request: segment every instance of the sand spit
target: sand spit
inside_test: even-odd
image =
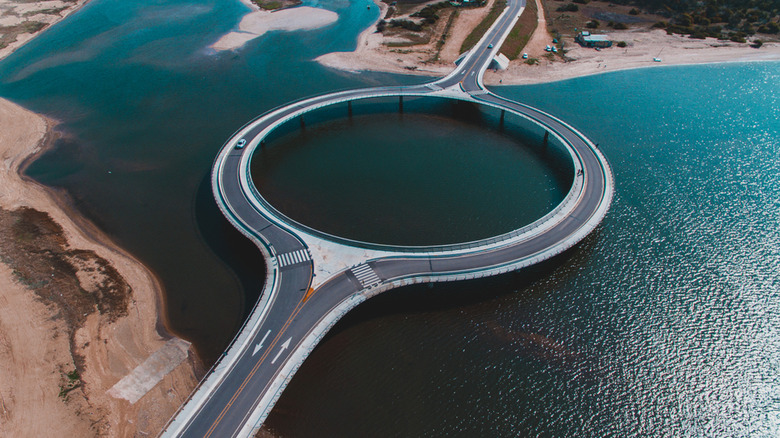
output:
[[[0,267],[0,376],[0,428],[6,436],[48,436],[55,429],[60,436],[129,436],[156,435],[198,382],[202,368],[192,352],[174,357],[175,363],[167,364],[172,370],[134,403],[108,395],[108,390],[168,343],[172,336],[158,332],[161,297],[160,286],[151,273],[139,262],[121,250],[96,228],[71,210],[63,197],[22,175],[22,170],[53,138],[53,122],[0,98],[0,211],[3,216],[25,214],[38,219],[33,225],[17,220],[0,230],[4,250]],[[64,257],[56,260],[73,263],[63,269],[48,265],[46,258],[39,263],[52,269],[52,281],[40,281],[40,272],[32,272],[14,264],[17,257],[54,257],[49,253],[31,255],[12,251],[40,238],[63,250]],[[56,300],[58,294],[66,294],[73,284],[94,298],[96,305],[84,305],[75,316],[69,303]],[[100,288],[108,281],[107,271],[112,283],[127,285],[116,300],[106,302]]]
[[[303,6],[271,12],[256,10],[245,15],[239,24],[237,31],[229,32],[209,47],[217,51],[235,50],[244,46],[247,42],[259,37],[267,32],[277,30],[287,31],[316,29],[336,22],[339,14],[323,9]]]
[[[0,4],[0,59],[4,58],[32,39],[43,30],[60,21],[86,4],[88,0],[50,0],[40,1],[18,0],[2,0]]]

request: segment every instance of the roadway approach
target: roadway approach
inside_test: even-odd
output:
[[[226,218],[259,248],[266,260],[266,281],[259,301],[235,339],[162,432],[162,437],[249,437],[259,428],[297,369],[323,336],[345,313],[370,297],[396,287],[416,283],[469,279],[510,272],[552,257],[576,245],[600,223],[609,208],[614,190],[613,175],[605,157],[584,135],[552,115],[493,94],[484,87],[481,78],[525,7],[525,0],[510,0],[502,14],[455,70],[447,76],[422,85],[360,89],[333,93],[300,100],[265,113],[241,128],[223,146],[213,165],[212,186],[216,201]],[[423,96],[455,99],[489,106],[524,118],[544,128],[564,146],[573,161],[573,184],[562,202],[542,218],[529,225],[499,236],[462,244],[419,247],[400,247],[357,242],[322,233],[288,219],[269,204],[256,189],[249,174],[251,156],[271,131],[282,124],[315,109],[346,102],[373,98],[397,97],[402,109],[404,96]],[[246,140],[246,148],[235,147],[241,139]]]

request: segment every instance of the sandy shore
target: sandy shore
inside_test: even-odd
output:
[[[0,4],[0,47],[0,59],[4,58],[32,39],[50,26],[60,21],[86,4],[89,0],[50,0],[38,1],[16,0],[2,0]]]
[[[161,297],[160,285],[144,266],[116,246],[95,227],[70,210],[62,197],[22,175],[25,165],[52,141],[52,122],[0,98],[0,211],[4,217],[22,211],[42,212],[42,224],[53,219],[51,239],[62,244],[69,254],[88,254],[90,262],[112,265],[132,292],[124,301],[124,307],[112,313],[97,309],[85,312],[77,327],[63,316],[68,311],[55,301],[42,300],[36,285],[22,284],[25,276],[11,269],[13,255],[7,252],[1,254],[5,263],[0,264],[0,368],[3,377],[0,381],[0,428],[5,436],[46,436],[54,430],[61,436],[123,436],[155,435],[197,384],[200,366],[192,353],[179,355],[166,365],[174,370],[161,377],[148,372],[143,378],[151,389],[140,397],[109,390],[158,351],[171,351],[170,335],[158,332]],[[74,281],[87,293],[95,293],[106,279],[94,267],[73,265],[75,278],[62,278],[63,284]],[[0,233],[4,243],[24,240],[15,231],[5,228]],[[65,375],[80,367],[80,376],[71,380]],[[63,388],[75,387],[63,395]]]
[[[320,28],[337,21],[338,16],[335,12],[323,9],[311,7],[298,7],[271,12],[259,10],[256,5],[243,1],[254,10],[246,14],[239,24],[238,30],[226,34],[209,47],[217,51],[234,50],[244,46],[248,42],[263,35],[267,32],[276,30],[289,31]]]
[[[612,71],[661,66],[730,62],[763,61],[780,61],[780,43],[767,43],[758,50],[747,45],[713,39],[698,40],[676,35],[668,35],[662,30],[629,30],[627,31],[614,31],[609,34],[614,41],[624,41],[628,44],[626,48],[613,47],[599,51],[581,47],[573,42],[567,41],[567,57],[574,59],[570,62],[557,61],[552,62],[540,57],[540,65],[529,65],[516,61],[512,62],[507,70],[495,72],[490,71],[485,74],[484,80],[487,85],[506,84],[530,84],[550,82]],[[659,57],[661,62],[652,61],[654,57]]]
[[[668,65],[699,64],[703,63],[780,60],[780,43],[766,43],[759,49],[752,48],[748,45],[712,39],[698,40],[676,35],[667,35],[665,31],[641,29],[609,32],[612,41],[626,41],[627,48],[614,47],[598,51],[581,47],[569,38],[565,39],[569,63],[559,59],[551,61],[544,57],[543,46],[553,43],[546,30],[543,8],[539,8],[538,27],[524,50],[541,61],[536,65],[527,65],[520,59],[512,61],[506,70],[496,72],[488,71],[484,77],[484,82],[489,85],[532,84],[550,82],[612,71]],[[427,46],[418,46],[402,51],[387,48],[386,39],[379,33],[375,33],[375,23],[368,27],[360,36],[356,50],[352,52],[333,52],[315,59],[325,66],[349,72],[374,71],[432,76],[444,76],[453,69],[457,51],[466,35],[489,9],[489,4],[486,8],[463,10],[453,26],[458,32],[448,38],[439,63],[424,62],[423,54],[431,48]],[[654,62],[653,57],[661,57],[662,63]]]

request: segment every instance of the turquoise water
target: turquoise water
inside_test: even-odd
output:
[[[401,289],[370,300],[345,318],[302,366],[266,422],[282,436],[687,436],[777,436],[780,432],[780,222],[780,62],[633,70],[539,86],[499,88],[501,94],[539,107],[566,120],[601,145],[615,172],[616,198],[603,224],[576,248],[545,264],[510,275],[467,283]],[[236,24],[244,7],[229,2],[123,2],[97,0],[0,63],[0,94],[62,121],[59,147],[35,163],[29,172],[39,181],[68,190],[77,207],[152,268],[164,282],[172,327],[195,343],[208,362],[230,338],[262,280],[259,256],[223,220],[212,202],[207,176],[216,150],[233,131],[259,113],[289,100],[338,88],[421,81],[392,75],[342,74],[320,68],[309,60],[321,53],[353,47],[356,34],[373,16],[362,1],[322,4],[340,13],[337,24],[317,31],[267,35],[235,54],[212,55],[204,48]]]
[[[126,2],[94,0],[72,17],[40,35],[0,64],[0,95],[61,121],[62,138],[56,150],[46,155],[29,169],[29,174],[45,184],[66,189],[76,206],[118,242],[152,268],[166,288],[167,314],[173,331],[194,342],[201,356],[209,364],[221,352],[257,298],[265,268],[258,252],[227,224],[214,204],[208,179],[214,156],[226,138],[256,115],[290,100],[325,91],[378,84],[412,83],[421,79],[387,75],[347,75],[322,68],[310,60],[325,52],[354,49],[356,35],[379,11],[366,9],[367,0],[330,2],[323,6],[340,13],[337,23],[315,31],[288,33],[272,32],[252,42],[236,53],[213,54],[207,47],[236,25],[247,8],[236,1],[160,1]]]

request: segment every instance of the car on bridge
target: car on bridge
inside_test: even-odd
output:
[[[238,141],[235,146],[236,149],[242,149],[246,144],[246,139],[243,139],[243,138],[239,140]]]

